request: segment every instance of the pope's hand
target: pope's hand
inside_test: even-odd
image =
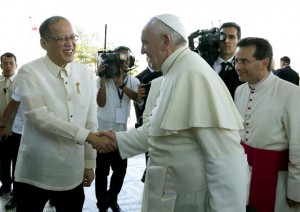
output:
[[[108,141],[112,142],[116,147],[117,148],[118,148],[117,145],[115,133],[113,131],[109,130],[110,131],[101,131],[97,132],[97,134],[100,138],[102,140],[105,142]],[[104,153],[111,152],[106,149],[108,148],[103,148],[102,146],[98,145],[93,145],[93,148],[97,150],[100,153]]]
[[[293,208],[298,207],[300,208],[300,202],[295,201],[288,198],[287,197],[287,202],[289,206],[289,207]]]
[[[117,143],[113,141],[107,137],[99,134],[100,133],[96,133],[90,132],[86,140],[88,143],[92,145],[94,149],[95,149],[100,153],[106,153],[111,152],[117,150]]]

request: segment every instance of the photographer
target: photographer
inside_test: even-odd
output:
[[[234,97],[234,93],[237,87],[243,83],[239,81],[239,78],[234,67],[233,60],[234,59],[237,47],[237,44],[241,37],[241,30],[240,26],[233,22],[226,22],[221,25],[220,30],[222,32],[226,34],[226,39],[219,42],[219,53],[218,57],[213,64],[210,64],[213,68],[219,75],[222,79],[226,85],[229,90],[232,97],[233,99]]]
[[[97,114],[99,127],[98,130],[127,131],[127,122],[130,112],[130,100],[137,100],[138,95],[137,91],[138,89],[139,81],[135,76],[128,75],[128,71],[134,66],[134,59],[129,48],[124,46],[120,46],[111,53],[102,55],[102,58],[118,58],[111,60],[103,60],[98,68],[98,73],[99,77],[96,82],[98,89],[97,98],[98,110]],[[127,159],[122,160],[117,150],[110,153],[97,153],[97,163],[95,184],[97,203],[100,212],[105,211],[110,207],[113,212],[117,212],[122,211],[117,202],[117,197],[122,187],[126,172],[127,164]],[[109,191],[107,190],[108,176],[110,171],[110,167],[113,172],[110,181]]]

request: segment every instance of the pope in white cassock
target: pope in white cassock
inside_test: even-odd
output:
[[[242,212],[246,210],[248,174],[246,157],[243,148],[240,144],[239,130],[243,128],[241,117],[236,109],[229,92],[222,80],[200,56],[189,49],[186,45],[186,37],[185,30],[179,18],[169,14],[162,14],[154,17],[147,23],[142,32],[142,54],[146,54],[152,63],[153,69],[163,72],[163,76],[153,81],[147,101],[144,116],[144,123],[142,127],[124,132],[101,132],[106,136],[117,142],[121,158],[128,158],[148,151],[150,156],[147,168],[147,173],[143,197],[142,211],[147,212],[173,211],[178,212],[208,212],[212,211],[225,212]],[[99,151],[106,151],[93,145]]]

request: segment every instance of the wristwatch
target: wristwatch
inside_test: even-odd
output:
[[[126,83],[124,83],[118,87],[121,89],[123,89],[126,85]]]

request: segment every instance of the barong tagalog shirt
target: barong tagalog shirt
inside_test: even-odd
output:
[[[17,72],[17,70],[13,75],[8,78],[4,77],[4,75],[0,75],[0,122],[2,122],[2,117],[5,110],[8,104],[11,99],[13,93],[17,85],[17,79],[16,81]],[[8,121],[7,124],[6,128],[8,131],[11,136],[12,134],[12,130],[11,132],[13,121],[14,123],[14,119],[16,112],[17,111],[15,111]]]
[[[246,207],[248,174],[246,160],[240,141],[239,130],[243,127],[241,118],[235,107],[229,92],[222,80],[199,55],[191,51],[186,47],[180,47],[162,63],[162,71],[164,76],[153,81],[146,104],[144,115],[144,123],[142,127],[125,132],[116,132],[117,140],[121,157],[126,158],[148,151],[149,157],[143,200],[142,211],[152,212],[163,211],[245,211]]]
[[[250,85],[246,83],[238,87],[235,93],[235,101],[237,108],[244,119],[244,129],[240,131],[242,142],[248,155],[248,160],[252,174],[251,178],[249,204],[255,207],[260,211],[273,211],[277,212],[288,211],[300,211],[300,206],[296,209],[291,209],[287,204],[286,197],[298,202],[300,202],[300,134],[299,125],[300,127],[300,116],[299,112],[300,104],[300,88],[275,76],[271,71],[270,74],[262,81],[254,85]]]
[[[85,66],[74,61],[70,63],[63,69],[56,65],[46,56],[26,64],[21,67],[18,76],[18,87],[24,112],[25,124],[18,156],[17,161],[15,175],[16,181],[30,184],[43,189],[60,191],[61,190],[69,190],[74,188],[82,183],[84,170],[86,168],[95,168],[96,162],[96,151],[85,141],[90,131],[96,131],[98,126],[97,118],[96,89],[96,80],[95,76],[91,70]]]

